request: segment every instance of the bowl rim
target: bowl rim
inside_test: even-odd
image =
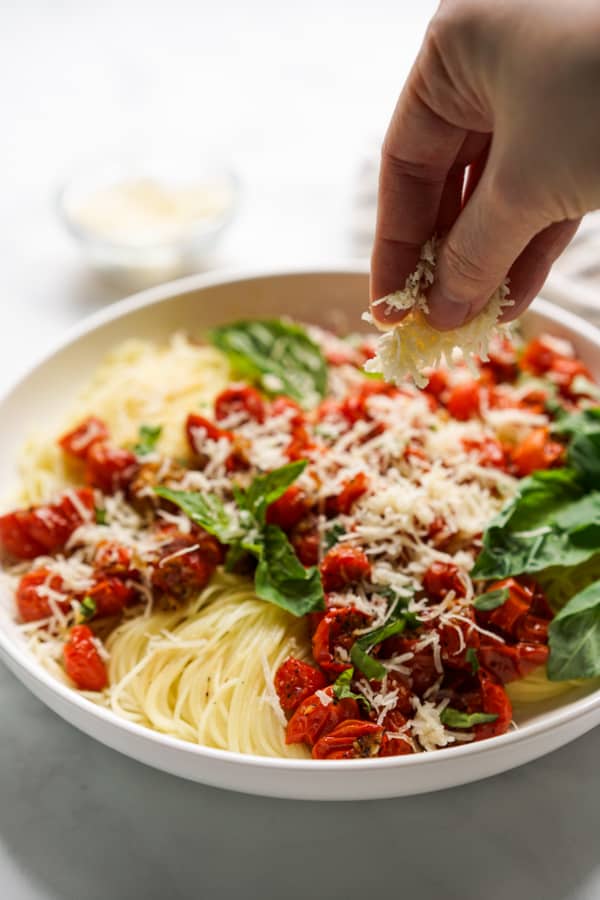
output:
[[[32,680],[67,703],[79,708],[82,713],[116,728],[149,745],[161,745],[173,751],[216,761],[229,765],[239,765],[262,769],[288,770],[292,772],[377,771],[418,766],[429,766],[448,758],[446,753],[435,752],[393,757],[346,760],[322,760],[272,757],[208,747],[158,732],[119,716],[108,708],[100,706],[56,679],[40,665],[25,647],[21,647],[0,627],[0,653],[10,660],[9,669],[24,669]],[[26,368],[16,375],[0,393],[0,406],[37,370],[67,347],[103,325],[146,307],[169,301],[185,293],[235,282],[307,275],[369,275],[367,261],[351,260],[330,264],[230,269],[189,276],[146,289],[114,303],[83,318],[27,364]],[[544,733],[553,731],[600,708],[600,686],[591,693],[545,715],[543,720],[528,723],[503,735],[446,749],[453,760],[478,756],[534,740]],[[576,335],[596,343],[600,350],[600,329],[541,297],[532,304],[533,310],[547,317]]]

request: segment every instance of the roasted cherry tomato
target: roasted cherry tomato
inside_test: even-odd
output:
[[[340,411],[346,420],[351,424],[364,419],[369,420],[373,418],[369,411],[369,403],[372,397],[376,395],[382,395],[393,396],[399,393],[398,389],[382,381],[376,380],[371,381],[366,381],[346,396],[341,404]]]
[[[428,373],[428,384],[422,389],[428,394],[440,401],[448,386],[448,374],[446,370],[439,368]]]
[[[464,438],[462,441],[465,450],[474,456],[480,466],[500,469],[504,469],[506,465],[506,458],[504,449],[501,443],[496,438],[490,437],[485,437],[479,440]]]
[[[408,755],[415,752],[414,744],[411,738],[410,728],[406,727],[410,717],[410,710],[407,717],[397,708],[387,713],[382,723],[384,731],[379,751],[379,756],[385,756]]]
[[[328,673],[338,674],[349,667],[349,651],[356,638],[356,630],[365,628],[368,622],[368,618],[354,607],[346,606],[344,607],[333,607],[328,610],[319,623],[313,636],[312,642],[313,656],[317,664]]]
[[[542,375],[549,371],[553,364],[553,362],[561,355],[541,338],[533,338],[527,345],[521,357],[521,367],[527,371],[531,372],[536,375]]]
[[[493,674],[500,682],[505,683],[526,677],[539,667],[546,664],[549,654],[549,648],[542,644],[532,644],[520,642],[510,645],[493,641],[486,639],[486,643],[482,644],[478,652],[478,658],[482,666]]]
[[[139,467],[139,463],[135,454],[128,450],[113,446],[106,442],[98,441],[91,445],[86,456],[85,479],[88,484],[109,494],[126,489],[135,476]]]
[[[95,616],[98,617],[119,615],[135,598],[135,592],[118,578],[113,576],[99,578],[92,588],[87,591],[86,596],[91,597],[95,604]]]
[[[179,534],[161,548],[159,559],[153,568],[151,577],[152,585],[166,599],[177,604],[188,600],[204,588],[208,583],[221,559],[221,548],[217,540],[205,532],[191,534]]]
[[[202,455],[204,442],[207,440],[217,441],[221,439],[225,439],[231,442],[233,441],[233,434],[229,431],[220,428],[204,416],[195,413],[191,413],[187,416],[185,428],[188,443],[192,452],[198,455]]]
[[[81,422],[76,428],[62,436],[58,442],[63,451],[69,455],[82,460],[86,459],[89,450],[93,443],[100,441],[106,442],[109,436],[109,431],[104,421],[94,416],[90,416]]]
[[[374,722],[357,719],[346,719],[326,734],[319,738],[313,747],[312,756],[316,759],[351,759],[377,756],[383,738],[383,728]]]
[[[132,552],[129,548],[114,541],[104,540],[97,545],[94,555],[94,565],[105,573],[110,575],[121,576],[128,574],[131,568],[132,562]]]
[[[265,403],[259,392],[254,387],[243,384],[232,384],[218,395],[215,400],[215,418],[220,421],[232,415],[240,415],[247,419],[263,423],[265,419]]]
[[[503,687],[494,680],[493,676],[489,674],[482,668],[478,673],[481,690],[483,712],[490,714],[496,714],[497,718],[492,722],[474,725],[475,739],[480,740],[505,733],[508,729],[512,720],[512,706],[510,700]]]
[[[318,690],[324,689],[327,685],[327,681],[322,672],[305,662],[289,656],[279,667],[275,675],[275,686],[282,709],[287,712],[295,710],[301,702]]]
[[[355,476],[344,483],[341,492],[336,496],[331,496],[326,499],[325,508],[326,515],[330,517],[334,517],[341,514],[349,514],[355,502],[368,491],[369,483],[369,479],[365,473],[360,472]]]
[[[501,605],[490,611],[477,610],[477,619],[486,627],[492,626],[510,637],[514,636],[515,628],[518,622],[529,612],[533,598],[533,590],[526,586],[521,584],[514,578],[508,578],[491,584],[485,592],[507,589],[508,597]]]
[[[22,576],[16,591],[16,602],[20,618],[24,623],[48,618],[52,615],[52,609],[48,595],[48,590],[62,594],[64,590],[64,585],[61,577],[46,568],[41,568],[32,571]],[[70,602],[65,593],[63,597],[55,597],[55,601],[59,609],[64,613],[68,612],[70,608]]]
[[[346,586],[369,577],[371,570],[371,565],[363,550],[343,544],[338,544],[328,551],[321,563],[320,569],[324,590],[328,592],[342,591]]]
[[[56,503],[34,506],[24,510],[19,510],[0,516],[0,546],[4,552],[18,559],[31,559],[44,554],[51,554],[62,550],[74,531],[84,522],[83,510],[92,517],[94,506],[93,492],[86,487],[66,492]]]
[[[507,337],[501,337],[492,341],[488,354],[489,358],[488,361],[481,364],[481,368],[483,372],[489,371],[493,374],[493,379],[496,383],[503,382],[511,382],[515,380],[518,375],[518,367],[517,354],[513,344]]]
[[[518,476],[523,477],[539,470],[546,469],[562,463],[565,453],[563,445],[551,438],[547,427],[541,427],[533,430],[521,444],[512,450],[511,459],[513,470]]]
[[[329,732],[345,719],[359,719],[359,707],[356,700],[349,698],[338,700],[334,697],[333,686],[324,689],[323,694],[330,698],[330,702],[324,703],[320,696],[314,694],[302,701],[288,722],[286,733],[286,743],[305,743],[311,748],[321,736]]]
[[[308,520],[304,520],[293,530],[290,540],[298,558],[304,566],[312,566],[317,564],[319,560],[320,550],[320,540],[318,528]]]
[[[466,380],[459,383],[450,388],[448,394],[446,402],[446,406],[451,415],[456,419],[466,421],[479,415],[481,399],[480,398],[481,386],[479,382],[475,380]]]
[[[426,634],[422,634],[416,637],[393,636],[382,643],[379,656],[384,659],[411,653],[412,657],[403,664],[409,671],[409,675],[397,675],[398,679],[412,688],[413,692],[421,697],[440,677],[441,673],[437,671],[432,644],[420,645]]]
[[[463,580],[460,575],[460,570],[456,564],[450,562],[434,561],[426,571],[423,577],[423,586],[429,598],[440,601],[452,590],[458,598],[466,595],[466,588]]]
[[[285,417],[289,423],[291,429],[305,425],[305,415],[300,405],[290,398],[282,395],[277,397],[272,401],[269,414],[273,417]]]
[[[101,691],[108,685],[108,677],[106,667],[98,651],[93,634],[90,628],[84,625],[79,625],[71,628],[68,639],[63,648],[65,670],[78,689],[89,691]]]
[[[304,519],[310,511],[310,505],[303,490],[297,485],[293,484],[285,491],[283,495],[271,504],[269,506],[266,513],[267,523],[277,525],[287,532],[290,531]]]
[[[476,627],[474,611],[470,608],[461,611],[461,619],[453,618],[440,624],[437,630],[439,635],[442,661],[453,667],[466,668],[472,669],[472,664],[469,658],[468,650],[478,650],[480,643],[480,637]]]

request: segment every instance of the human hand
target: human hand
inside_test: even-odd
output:
[[[383,146],[379,188],[377,226],[371,267],[371,301],[403,288],[408,275],[415,270],[421,247],[435,232],[442,237],[434,285],[428,290],[429,322],[441,331],[457,327],[476,316],[508,275],[513,303],[502,316],[506,321],[519,315],[541,288],[552,264],[572,238],[584,213],[600,207],[600,8],[596,0],[526,0],[504,0],[492,3],[481,0],[442,0],[398,101]],[[391,326],[407,313],[381,304],[371,308],[376,321]]]

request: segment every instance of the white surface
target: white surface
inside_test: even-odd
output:
[[[236,147],[235,159],[246,186],[244,211],[221,253],[224,262],[269,264],[348,253],[349,190],[361,154],[381,132],[434,3],[382,0],[311,3],[180,0],[90,3],[83,0],[7,0],[0,7],[0,108],[2,112],[0,238],[3,286],[0,326],[0,385],[26,360],[30,343],[39,350],[70,324],[114,295],[90,280],[51,214],[48,198],[59,175],[84,153],[159,134]],[[324,805],[262,800],[200,787],[150,770],[100,746],[63,723],[3,670],[0,674],[0,706],[3,715],[0,749],[0,886],[6,900],[85,900],[279,898],[394,896],[472,900],[597,900],[600,890],[597,836],[600,831],[600,729],[545,759],[493,780],[431,796],[367,804]]]
[[[53,710],[98,740],[152,766],[202,783],[269,796],[300,799],[356,800],[411,795],[466,783],[521,765],[574,739],[600,723],[600,687],[592,682],[549,701],[515,708],[514,717],[519,729],[489,741],[464,745],[445,752],[372,760],[340,761],[273,760],[206,748],[160,735],[118,717],[92,703],[52,677],[26,650],[21,632],[14,625],[14,600],[8,590],[0,599],[0,656],[22,681]],[[104,310],[82,325],[71,338],[37,366],[0,403],[0,420],[5,422],[3,456],[0,462],[0,494],[8,493],[14,483],[18,455],[32,421],[44,428],[67,415],[78,385],[86,381],[117,340],[133,337],[155,340],[175,330],[201,331],[238,318],[250,300],[254,315],[267,318],[281,313],[283,296],[290,312],[326,327],[333,322],[352,332],[358,325],[368,283],[366,266],[359,264],[349,271],[340,266],[328,271],[225,276],[199,275],[151,290]],[[543,301],[537,301],[521,320],[525,336],[548,332],[572,341],[578,356],[599,376],[600,333],[584,322]]]

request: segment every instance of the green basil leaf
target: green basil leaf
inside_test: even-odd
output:
[[[132,450],[138,455],[146,455],[150,453],[154,450],[162,432],[162,426],[158,425],[154,426],[150,425],[141,425],[139,429],[138,437],[138,441]]]
[[[175,490],[164,486],[160,486],[154,489],[156,494],[178,506],[193,522],[215,536],[223,543],[228,544],[240,537],[240,527],[237,519],[229,513],[218,496],[211,494],[202,494],[195,492]]]
[[[273,525],[266,525],[262,533],[262,547],[255,575],[255,589],[258,596],[281,607],[296,616],[303,616],[310,612],[325,609],[323,589],[318,567],[305,568],[299,561],[293,548],[282,529]]]
[[[475,725],[492,722],[499,718],[497,714],[479,712],[468,714],[455,709],[451,707],[447,707],[440,713],[440,721],[445,725],[452,728],[470,728]]]
[[[95,507],[95,520],[96,524],[103,525],[107,525],[107,512],[105,508],[101,508]]]
[[[81,602],[80,609],[81,616],[84,621],[90,620],[95,615],[97,607],[94,598],[88,595],[86,595]]]
[[[581,678],[590,678],[600,675],[600,581],[596,581],[571,598],[553,619],[549,627],[549,640],[550,654],[547,666],[547,673],[550,680],[557,681]]]
[[[570,436],[568,455],[568,464],[578,471],[587,485],[591,487],[600,487],[600,407],[580,411],[563,416],[553,426],[553,431],[558,434]]]
[[[239,506],[247,510],[260,524],[264,524],[267,507],[281,497],[303,471],[307,464],[306,459],[289,463],[264,475],[256,476],[247,490],[241,491],[238,487],[234,497]]]
[[[369,655],[357,640],[353,645],[350,652],[350,657],[353,664],[359,670],[370,680],[382,680],[385,676],[387,671],[381,663]]]
[[[295,324],[279,320],[245,320],[214,329],[210,334],[211,342],[227,355],[232,365],[239,375],[257,382],[267,393],[288,395],[307,408],[315,406],[325,395],[327,383],[327,365],[319,347],[309,338],[304,328]]]
[[[348,699],[353,699],[363,704],[368,711],[371,706],[368,700],[362,694],[351,691],[351,685],[354,674],[354,667],[350,667],[341,673],[333,684],[333,693],[337,700]]]
[[[370,679],[382,680],[387,671],[382,663],[370,656],[370,652],[374,646],[395,635],[402,633],[407,626],[413,627],[418,624],[418,617],[413,613],[405,612],[399,597],[388,621],[384,625],[361,636],[354,642],[350,652],[350,658],[354,665]]]
[[[504,604],[509,597],[509,591],[507,587],[491,590],[475,598],[473,605],[476,609],[483,611],[489,611],[495,609]]]
[[[346,533],[346,529],[338,523],[336,523],[324,533],[324,551],[327,552],[338,544],[340,537]]]
[[[471,670],[473,675],[476,674],[480,667],[476,651],[473,647],[469,647],[466,652],[465,657],[466,661],[471,665]]]

